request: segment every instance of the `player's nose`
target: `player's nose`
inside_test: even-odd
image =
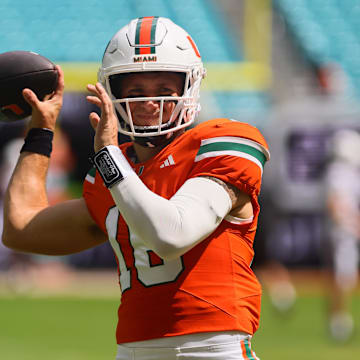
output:
[[[160,101],[152,100],[147,100],[145,101],[141,101],[140,104],[143,109],[150,112],[154,110],[159,108],[161,103]]]

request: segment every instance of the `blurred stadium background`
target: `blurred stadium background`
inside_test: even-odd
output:
[[[108,41],[119,28],[135,17],[153,15],[169,17],[188,31],[197,43],[209,74],[203,83],[201,121],[215,117],[226,117],[250,123],[260,128],[269,142],[272,158],[265,172],[261,201],[263,210],[255,246],[257,252],[253,268],[264,282],[283,273],[266,265],[273,263],[290,270],[289,274],[298,295],[293,309],[280,317],[271,305],[270,292],[265,285],[262,327],[254,341],[257,354],[263,359],[334,359],[339,357],[360,358],[360,340],[358,330],[347,344],[333,344],[328,337],[326,326],[326,292],[322,273],[327,236],[324,185],[324,168],[329,155],[329,140],[338,128],[360,128],[360,2],[356,0],[189,0],[180,2],[161,0],[86,0],[53,2],[13,0],[0,0],[0,53],[13,50],[29,50],[37,52],[60,64],[65,72],[66,90],[51,174],[49,188],[54,202],[81,194],[81,183],[89,167],[88,158],[92,152],[92,131],[88,123],[88,113],[94,109],[84,100],[86,83],[94,83],[103,52]],[[0,245],[0,357],[7,360],[20,359],[103,359],[113,358],[115,315],[118,294],[115,265],[110,248],[107,244],[94,249],[64,258],[35,257],[10,252]],[[12,124],[0,123],[0,201],[19,148],[26,121]],[[358,289],[351,304],[356,322],[360,326],[360,297]]]

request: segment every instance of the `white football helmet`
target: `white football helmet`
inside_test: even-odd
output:
[[[197,114],[200,110],[199,97],[200,84],[205,73],[199,52],[193,40],[187,32],[167,18],[151,16],[134,19],[127,25],[119,30],[110,41],[106,48],[98,74],[98,78],[112,99],[119,122],[119,132],[129,136],[135,141],[143,145],[154,146],[159,145],[169,138],[166,134],[173,133],[192,124]],[[117,98],[115,94],[117,92],[114,85],[121,74],[138,72],[155,72],[162,71],[184,73],[184,91],[182,96],[175,97],[167,96],[132,98]],[[148,126],[138,126],[133,123],[129,103],[135,101],[158,101],[161,107],[158,125]],[[162,117],[164,101],[176,101],[176,105],[168,122],[163,124]]]

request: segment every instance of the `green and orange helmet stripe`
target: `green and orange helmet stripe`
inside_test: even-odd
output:
[[[158,18],[158,16],[152,16],[150,17],[143,17],[139,18],[136,26],[135,43],[135,55],[155,54],[155,39],[156,29]]]

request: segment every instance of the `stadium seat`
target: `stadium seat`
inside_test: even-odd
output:
[[[360,97],[360,87],[359,78],[352,75],[356,73],[360,63],[359,59],[360,49],[360,3],[356,0],[330,0],[324,1],[302,0],[274,0],[275,7],[282,13],[292,32],[300,45],[303,49],[305,54],[312,62],[321,66],[333,62],[339,64],[350,78],[358,97]]]

